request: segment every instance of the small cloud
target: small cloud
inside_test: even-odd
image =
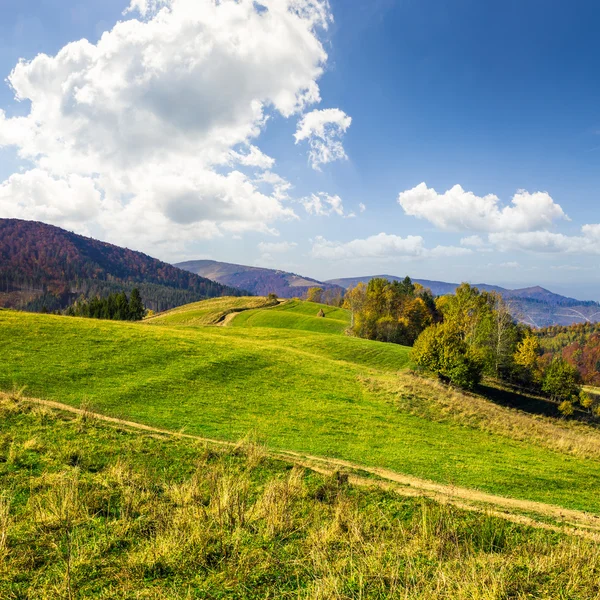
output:
[[[328,240],[320,236],[314,240],[311,252],[311,257],[332,260],[379,258],[434,258],[465,255],[472,253],[470,249],[448,246],[438,246],[431,249],[425,248],[423,237],[410,235],[405,238],[395,235],[382,233],[363,239],[356,239],[346,243]]]
[[[362,213],[366,211],[366,206],[363,202],[359,203],[359,212]]]
[[[308,197],[301,199],[300,202],[304,207],[308,214],[318,216],[329,216],[333,214],[344,216],[344,209],[342,199],[337,195],[331,195],[325,192],[319,192]]]
[[[259,242],[258,247],[259,251],[263,254],[270,254],[275,253],[279,254],[288,252],[294,248],[297,247],[297,243],[293,242],[277,242],[271,243]]]
[[[510,205],[502,206],[498,197],[492,194],[480,197],[458,185],[441,194],[423,182],[414,188],[400,193],[397,201],[407,215],[427,220],[442,231],[465,231],[502,233],[511,232],[528,232],[545,230],[558,220],[569,220],[560,205],[555,202],[547,192],[539,192],[530,193],[525,190],[518,190],[512,199]]]
[[[480,248],[485,246],[485,242],[480,236],[476,235],[472,235],[461,239],[460,242],[461,246]]]
[[[320,170],[320,165],[347,158],[341,139],[351,125],[352,119],[338,108],[333,109],[314,110],[304,115],[298,124],[297,130],[294,137],[297,143],[307,140],[310,146],[309,161],[313,169]]]

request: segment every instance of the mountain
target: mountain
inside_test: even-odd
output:
[[[38,222],[13,219],[0,219],[0,306],[33,311],[63,309],[79,297],[102,296],[120,290],[130,291],[137,286],[146,306],[154,310],[163,310],[209,297],[244,294],[241,290],[228,287],[155,259],[145,254],[82,236],[51,225]]]
[[[391,281],[401,281],[405,278],[391,275],[383,274],[385,275],[378,275],[348,278],[332,279],[327,281],[326,283],[338,285],[346,289],[354,287],[360,282],[367,283],[372,279],[377,278],[382,278]],[[436,296],[451,294],[455,291],[459,284],[422,279],[412,279],[413,283],[418,283],[429,289]],[[483,284],[475,284],[480,290],[491,291],[497,291],[502,293],[507,290],[498,286]]]
[[[519,320],[535,327],[544,327],[554,325],[569,325],[575,323],[600,321],[600,304],[593,301],[583,301],[557,294],[539,286],[516,289],[508,289],[493,285],[485,284],[472,284],[479,289],[487,291],[494,291],[500,293],[509,304],[512,314]],[[356,286],[360,282],[366,283],[373,278],[379,277],[390,280],[402,280],[403,277],[387,275],[368,276],[327,280],[327,283],[338,285],[346,289]],[[430,289],[435,296],[454,293],[459,284],[419,279],[412,280]]]
[[[175,264],[176,267],[202,276],[225,285],[247,290],[256,295],[266,295],[273,292],[282,298],[302,297],[310,287],[320,287],[332,293],[343,293],[343,288],[336,284],[320,282],[314,279],[283,271],[265,268],[247,266],[208,260],[195,260]]]

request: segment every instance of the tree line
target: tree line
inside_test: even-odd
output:
[[[146,311],[140,294],[138,289],[134,288],[128,298],[124,291],[112,294],[105,297],[94,297],[90,299],[83,299],[77,302],[68,308],[65,314],[69,316],[74,316],[99,319],[119,320],[128,321],[140,321],[145,315]]]
[[[557,403],[562,414],[569,415],[579,408],[600,417],[600,404],[582,389],[582,377],[577,368],[561,355],[553,355],[543,351],[539,335],[528,326],[516,322],[506,301],[496,292],[481,291],[465,283],[458,287],[455,294],[434,298],[430,291],[406,278],[400,282],[391,282],[384,279],[373,279],[366,286],[362,283],[346,291],[343,306],[351,311],[351,333],[360,337],[412,346],[411,357],[416,369],[434,374],[441,380],[467,390],[475,389],[485,377],[548,397]]]

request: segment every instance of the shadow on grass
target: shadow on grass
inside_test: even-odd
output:
[[[561,416],[557,406],[554,402],[532,395],[505,388],[501,388],[485,382],[477,388],[477,392],[482,396],[498,405],[518,409],[526,413],[557,417]]]

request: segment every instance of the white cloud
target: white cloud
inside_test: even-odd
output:
[[[310,146],[309,161],[314,170],[320,170],[320,165],[347,158],[341,139],[351,125],[352,119],[339,109],[325,109],[323,110],[314,110],[304,115],[300,121],[295,136],[296,143],[307,140]]]
[[[72,228],[83,221],[91,221],[97,217],[102,207],[101,195],[92,179],[73,174],[65,178],[54,178],[45,171],[38,169],[33,169],[22,174],[14,174],[0,185],[0,214],[9,218],[21,218],[51,222],[64,227]]]
[[[366,205],[363,203],[359,203],[359,212],[362,213],[366,211]]]
[[[381,233],[364,239],[356,239],[346,243],[334,241],[329,241],[322,237],[317,237],[313,243],[311,254],[313,258],[333,260],[395,257],[422,258],[465,255],[470,254],[471,250],[465,248],[438,246],[432,249],[426,249],[422,236],[414,236],[410,235],[405,238],[389,234]]]
[[[331,195],[325,192],[320,192],[309,197],[301,199],[300,202],[309,214],[317,216],[329,216],[333,214],[344,216],[344,209],[342,199],[337,195]]]
[[[258,247],[259,251],[263,254],[271,254],[275,253],[279,254],[288,252],[297,247],[297,243],[293,242],[259,242]]]
[[[548,228],[557,220],[567,218],[562,208],[545,192],[530,193],[522,190],[514,195],[510,205],[501,207],[498,197],[492,194],[481,197],[466,191],[459,184],[442,194],[422,183],[412,189],[400,193],[398,201],[407,215],[428,220],[438,228],[445,231],[510,232],[522,232],[543,230]]]
[[[247,153],[242,153],[231,150],[230,155],[232,162],[236,162],[244,166],[257,167],[263,169],[271,169],[275,163],[275,159],[268,156],[255,146],[251,145],[249,148]]]
[[[511,262],[505,262],[498,265],[499,267],[503,268],[516,269],[521,267],[521,266],[518,262],[514,261],[509,261]],[[488,265],[492,267],[495,265]]]
[[[472,235],[461,239],[460,242],[461,246],[480,248],[485,246],[485,242],[480,236],[476,235]]]
[[[272,231],[272,222],[296,217],[292,209],[284,205],[290,185],[274,173],[244,174],[234,168],[236,163],[250,169],[272,169],[275,161],[252,143],[265,128],[270,112],[289,117],[320,101],[318,82],[327,59],[319,34],[331,19],[327,0],[203,0],[133,0],[127,10],[139,16],[119,23],[94,45],[85,40],[69,43],[54,56],[40,55],[30,61],[20,61],[8,78],[17,99],[30,101],[30,113],[26,117],[9,118],[0,110],[0,146],[15,146],[20,158],[34,162],[32,171],[3,182],[2,214],[50,221],[60,225],[69,222],[82,231],[91,218],[113,241],[136,246],[160,243],[176,245],[190,239],[220,235],[223,231]]]
[[[592,225],[584,225],[581,230],[581,235],[571,236],[546,231],[494,233],[489,235],[489,241],[498,249],[502,251],[515,251],[515,250],[545,253],[590,254],[600,254],[600,225],[594,224]]]

